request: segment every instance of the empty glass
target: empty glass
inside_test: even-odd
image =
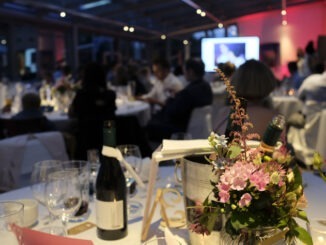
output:
[[[5,202],[0,202],[0,239],[2,244],[18,245],[19,243],[15,234],[12,229],[11,225],[15,224],[20,226],[23,225],[23,210],[24,206],[23,204],[19,202],[9,201],[3,201]]]
[[[139,175],[141,170],[142,164],[142,158],[140,150],[138,146],[136,145],[129,144],[125,145],[120,145],[116,147],[121,151],[122,155],[126,161],[127,162],[131,165],[137,174]],[[132,200],[130,200],[130,197],[133,197],[136,193],[136,183],[134,179],[126,169],[124,169],[124,174],[125,174],[128,196],[128,217],[131,219],[135,218],[139,213],[142,208],[142,204],[139,202]]]
[[[48,176],[50,173],[58,171],[62,169],[61,162],[62,161],[52,160],[47,160],[43,161],[37,162],[33,165],[31,176],[31,187],[33,194],[34,198],[42,205],[46,207],[45,189],[47,181]],[[49,216],[42,218],[45,219],[45,224],[49,223],[50,220],[50,216]]]
[[[71,170],[62,170],[49,174],[48,179],[46,186],[46,203],[49,210],[55,217],[60,217],[64,228],[66,234],[66,225],[72,215],[73,216],[77,212],[81,205],[82,200],[81,199],[82,196],[81,191],[78,172]]]

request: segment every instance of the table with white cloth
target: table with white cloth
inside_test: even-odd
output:
[[[116,116],[136,116],[139,122],[140,126],[144,127],[150,119],[151,115],[151,111],[150,106],[147,102],[135,100],[131,101],[126,101],[124,102],[120,101],[116,101],[117,107],[116,113],[115,111]]]
[[[302,110],[303,104],[296,96],[273,96],[272,98],[273,108],[277,110],[278,112],[282,114],[287,118],[288,118],[294,113]]]
[[[305,185],[305,195],[308,201],[308,207],[305,209],[309,219],[313,219],[317,218],[321,219],[326,217],[324,210],[326,199],[326,185],[321,178],[311,172],[303,172],[303,181]],[[122,239],[115,241],[110,241],[110,244],[141,244],[140,238],[141,236],[142,223],[143,219],[142,215],[128,222],[128,236]],[[165,187],[174,182],[174,167],[159,167],[159,177],[156,183],[156,187]],[[7,200],[12,200],[26,198],[33,198],[30,187],[26,187],[24,188],[15,190],[0,195],[0,201]],[[157,207],[152,221],[148,237],[148,240],[154,237],[162,236],[162,230],[158,229],[160,220],[160,208]],[[109,242],[97,238],[95,227],[71,237],[92,240],[95,245],[107,244]],[[171,229],[172,233],[178,236],[185,245],[188,241],[188,232],[186,227],[178,229]],[[90,206],[91,212],[88,221],[95,223],[95,217],[94,202],[90,202]],[[44,217],[47,211],[41,206],[38,207],[40,212],[39,217]],[[144,205],[145,203],[145,198],[141,197],[137,194],[134,198]],[[39,230],[42,226],[40,221],[36,226],[32,227],[32,229]],[[67,228],[75,226],[79,223],[69,223]]]
[[[146,199],[144,194],[139,194],[137,193],[135,197],[131,199],[142,203],[143,207],[141,213],[136,217],[128,221],[128,236],[122,239],[115,241],[110,241],[110,244],[141,244],[141,233],[143,217],[144,208]],[[163,188],[171,186],[171,184],[175,183],[174,174],[174,167],[160,167],[159,170],[156,188]],[[0,201],[9,200],[13,200],[29,198],[33,198],[32,191],[30,187],[23,188],[0,194]],[[148,235],[147,241],[155,237],[159,237],[164,236],[164,228],[159,229],[160,217],[160,206],[157,206],[155,213],[152,220],[152,224],[149,230]],[[71,237],[89,240],[92,240],[94,245],[103,245],[109,242],[97,238],[96,231],[95,227],[76,235],[70,236]],[[171,232],[179,237],[181,241],[185,241],[188,239],[188,235],[187,231],[184,226],[182,229],[170,229]],[[96,224],[95,207],[95,203],[91,200],[89,207],[91,211],[88,219],[86,220]],[[39,205],[39,217],[43,217],[47,214],[47,210],[43,206]],[[38,222],[32,229],[37,230],[43,227],[42,222]],[[83,222],[68,222],[68,229],[81,223]],[[181,202],[179,206],[183,210],[183,202]],[[184,242],[183,245],[188,243]],[[55,224],[57,225],[57,221]]]

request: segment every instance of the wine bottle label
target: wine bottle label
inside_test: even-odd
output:
[[[105,230],[117,230],[123,228],[124,221],[123,208],[123,201],[106,202],[98,200],[96,200],[96,222],[98,227]]]

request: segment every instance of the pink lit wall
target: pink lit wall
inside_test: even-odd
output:
[[[275,74],[280,78],[287,74],[287,70],[286,66],[288,61],[296,60],[296,50],[300,47],[304,49],[309,40],[313,40],[316,48],[317,46],[317,39],[319,35],[326,35],[326,0],[317,3],[300,5],[295,7],[287,7],[287,16],[288,26],[281,26],[282,18],[280,13],[281,9],[277,11],[273,11],[245,16],[232,21],[238,24],[240,36],[259,36],[261,44],[268,43],[280,43],[280,67],[275,68]]]

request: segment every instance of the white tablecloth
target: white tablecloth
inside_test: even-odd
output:
[[[145,126],[149,120],[151,115],[150,106],[148,103],[141,101],[127,101],[123,103],[116,103],[117,105],[117,109],[115,113],[118,116],[124,116],[135,115],[138,119],[141,126]]]
[[[303,104],[297,97],[293,96],[274,96],[272,97],[273,107],[277,110],[287,118],[289,118],[290,115],[301,110],[302,110]]]
[[[122,239],[115,241],[110,241],[109,244],[129,244],[127,245],[141,244],[142,214],[139,215],[139,216],[128,222],[128,236]],[[167,187],[167,185],[175,183],[174,176],[174,167],[159,167],[159,177],[156,184],[156,188],[161,187],[159,188]],[[30,187],[23,188],[8,192],[0,195],[0,201],[7,200],[14,200],[28,198],[33,198],[32,193]],[[156,236],[163,236],[164,231],[158,229],[160,220],[160,208],[161,207],[157,206],[156,211],[152,220],[152,224],[148,234],[148,240]],[[92,228],[88,230],[72,237],[83,239],[92,240],[95,245],[103,245],[108,244],[108,242],[97,238],[96,233],[96,228]],[[183,229],[179,230],[171,229],[173,233],[184,239],[188,239],[187,234],[188,236],[187,230]],[[88,221],[95,223],[95,217],[94,202],[90,202],[90,208],[91,212]],[[138,194],[131,200],[140,201],[145,207],[145,199],[144,194]],[[39,211],[40,213],[39,217],[44,217],[47,212],[44,207],[39,205]],[[33,229],[37,230],[41,228],[42,224],[38,223]],[[69,223],[68,228],[78,225],[80,223]],[[181,207],[183,208],[183,203],[181,203]],[[142,211],[143,213],[144,207]]]

